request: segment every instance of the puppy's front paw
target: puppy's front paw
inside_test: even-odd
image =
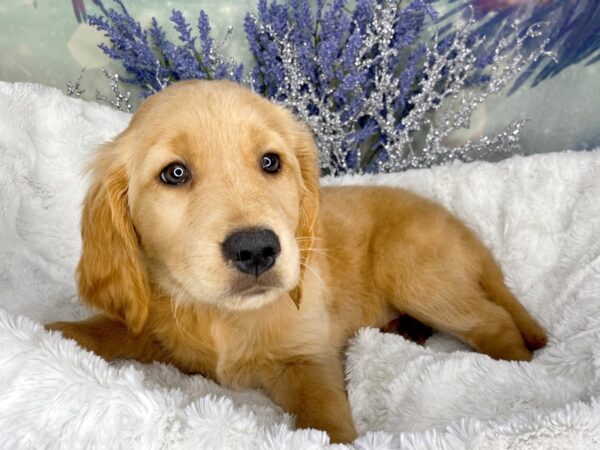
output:
[[[109,337],[114,335],[113,329],[109,328],[103,329],[97,319],[92,318],[87,320],[78,322],[71,322],[61,321],[49,323],[44,326],[46,330],[60,332],[64,338],[75,341],[81,348],[94,353],[109,361],[113,360],[125,346],[124,344],[116,345],[112,345],[109,341]]]
[[[69,322],[57,321],[58,322],[54,322],[47,324],[45,324],[44,327],[47,331],[55,331],[64,332],[62,331],[68,329]]]
[[[57,321],[44,325],[44,328],[49,331],[57,331],[61,333],[64,338],[74,340],[81,346],[89,350],[94,351],[96,346],[92,345],[95,341],[93,338],[93,330],[91,330],[87,327],[83,326],[78,322]]]
[[[76,334],[75,328],[73,322],[60,321],[44,324],[44,328],[49,331],[57,331],[61,332],[64,336],[68,338],[75,339],[74,335]]]

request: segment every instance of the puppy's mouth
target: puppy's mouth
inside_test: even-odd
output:
[[[262,295],[274,289],[282,288],[282,285],[278,275],[272,272],[268,272],[258,277],[247,275],[239,275],[235,277],[230,286],[230,293],[234,296],[248,297]]]
[[[270,289],[266,288],[258,286],[254,287],[238,293],[238,295],[242,297],[246,297],[259,296],[265,294]]]

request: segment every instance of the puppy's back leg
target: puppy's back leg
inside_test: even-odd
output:
[[[60,331],[64,337],[74,340],[84,348],[97,354],[108,361],[119,359],[134,359],[146,363],[154,361],[166,361],[166,355],[157,343],[148,335],[143,332],[137,336],[132,335],[125,325],[104,315],[97,315],[85,320],[76,322],[55,322],[45,325],[45,329]]]
[[[432,336],[433,332],[432,328],[420,322],[407,314],[401,314],[397,317],[379,329],[383,332],[399,334],[406,339],[414,342],[420,345],[424,345],[427,339]]]
[[[491,256],[484,262],[481,284],[487,295],[491,301],[507,310],[510,314],[521,332],[528,348],[532,351],[536,350],[545,346],[547,342],[547,337],[544,330],[510,291],[505,284],[503,275],[501,270]]]
[[[529,361],[532,355],[526,346],[520,331],[510,314],[503,308],[489,301],[486,295],[479,286],[461,286],[454,284],[446,286],[436,285],[417,290],[413,289],[409,298],[404,292],[396,307],[429,326],[457,337],[477,350],[497,359]]]

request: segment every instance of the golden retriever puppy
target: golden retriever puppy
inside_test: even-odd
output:
[[[100,310],[100,314],[82,322],[61,322],[48,325],[108,360],[119,358],[168,362],[188,373],[201,373],[232,389],[262,388],[273,401],[296,416],[298,426],[325,430],[335,442],[351,442],[356,436],[344,383],[343,354],[347,341],[361,327],[381,327],[400,314],[407,314],[434,328],[453,335],[492,358],[527,361],[547,341],[544,331],[504,285],[502,272],[488,250],[468,228],[439,205],[404,190],[378,187],[343,187],[319,189],[318,155],[311,133],[291,113],[237,85],[222,81],[190,81],[179,83],[149,98],[134,116],[128,128],[113,141],[101,147],[91,167],[91,184],[82,213],[82,256],[76,272],[80,296],[85,303]]]

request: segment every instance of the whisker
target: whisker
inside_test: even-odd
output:
[[[321,241],[325,240],[323,238],[313,237],[308,237],[310,236],[305,237],[299,236],[301,237],[296,237],[294,238],[298,241]]]
[[[308,270],[317,278],[323,288],[325,285],[325,284],[319,274],[309,265],[301,261],[300,263],[302,267],[303,267]]]
[[[311,249],[311,251],[332,261],[337,261],[337,259],[332,255],[328,253],[328,249]]]

